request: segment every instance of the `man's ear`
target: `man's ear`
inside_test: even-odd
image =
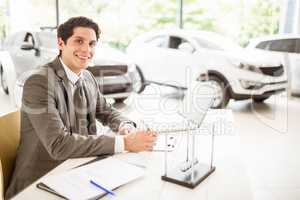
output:
[[[58,38],[57,39],[57,43],[60,50],[62,50],[62,49],[65,44],[62,38],[60,37]]]

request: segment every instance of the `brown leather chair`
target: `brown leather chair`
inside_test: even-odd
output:
[[[0,200],[4,200],[4,190],[3,185],[4,187],[2,172],[2,165],[0,161],[0,174],[1,172],[0,177]]]
[[[17,111],[5,115],[0,117],[0,172],[0,200],[4,199],[4,195],[9,183],[12,174],[18,146],[19,145],[20,133],[20,113],[21,112]]]

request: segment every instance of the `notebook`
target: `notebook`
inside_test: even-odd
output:
[[[45,178],[37,185],[38,188],[52,193],[61,197],[65,199],[80,200],[89,200],[98,199],[108,193],[92,184],[91,185],[91,181],[95,182],[102,187],[110,191],[125,184],[141,177],[144,175],[144,169],[139,167],[122,161],[112,157],[110,157],[81,167],[75,168],[69,171],[59,174],[52,175]]]

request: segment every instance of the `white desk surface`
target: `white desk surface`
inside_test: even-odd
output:
[[[135,200],[180,200],[184,199],[195,200],[247,200],[253,199],[250,182],[245,168],[240,157],[239,137],[235,135],[215,136],[215,146],[214,167],[215,165],[217,170],[195,188],[191,189],[167,182],[161,180],[161,176],[164,171],[164,153],[160,152],[144,152],[138,155],[147,164],[146,173],[144,177],[123,186],[115,190],[117,195],[114,197],[107,195],[102,198],[103,200],[110,199]],[[37,188],[36,187],[36,183],[41,181],[43,177],[41,179],[31,185],[12,199],[17,200],[30,200],[34,199],[51,200],[57,200],[61,198]],[[72,168],[93,159],[94,158],[82,158],[78,159],[69,159],[45,175],[53,174],[62,172]],[[126,154],[114,155],[121,159],[126,159]]]

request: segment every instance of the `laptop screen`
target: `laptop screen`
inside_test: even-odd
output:
[[[196,86],[191,87],[188,89],[186,94],[181,102],[181,104],[179,107],[178,114],[180,115],[188,121],[193,123],[199,127],[200,127],[201,124],[209,108],[213,105],[214,99],[214,89],[209,84],[205,83],[198,83],[194,85]]]

